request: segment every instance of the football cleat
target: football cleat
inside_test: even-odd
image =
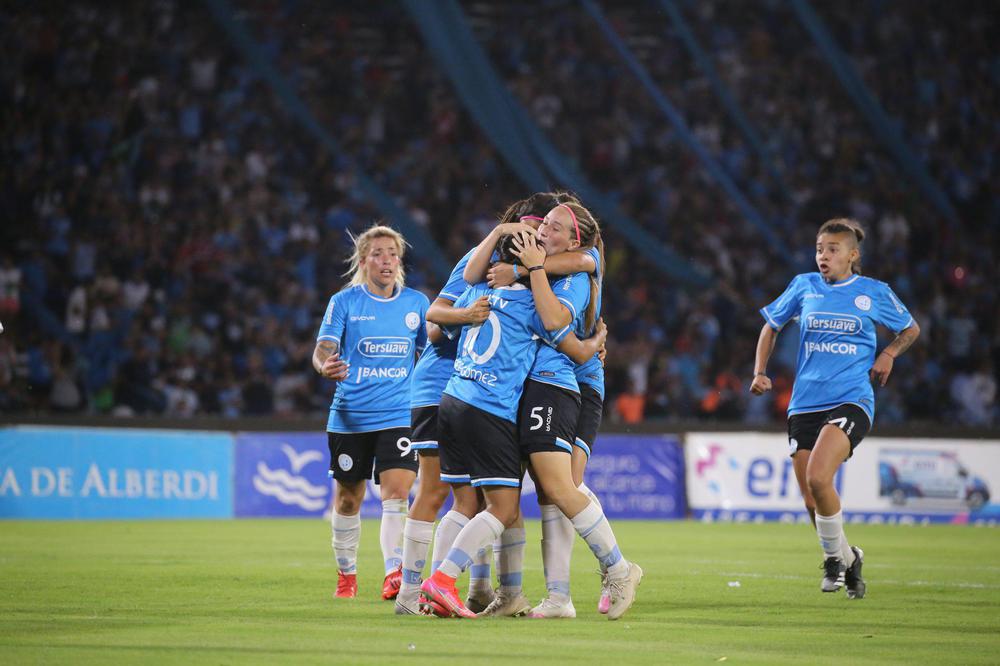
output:
[[[407,595],[407,599],[401,595],[397,595],[394,606],[394,613],[397,615],[421,615],[426,614],[419,604],[419,596]]]
[[[511,596],[499,589],[498,589],[493,600],[484,610],[477,614],[480,617],[518,617],[527,614],[532,608],[530,603],[524,595],[519,593],[515,596]]]
[[[862,576],[862,570],[864,553],[860,548],[852,546],[851,548],[855,556],[855,560],[853,564],[844,571],[844,581],[847,591],[847,597],[850,599],[859,599],[864,598],[866,590],[866,584]]]
[[[338,579],[337,588],[334,596],[337,598],[355,598],[357,594],[357,581],[356,574],[348,574],[338,571]]]
[[[597,608],[598,612],[602,614],[607,614],[610,608],[610,604],[611,600],[608,585],[609,578],[606,572],[600,572],[601,580],[601,591]]]
[[[383,583],[382,600],[392,600],[397,597],[402,581],[402,568],[398,567],[386,575]]]
[[[472,619],[477,618],[476,614],[471,612],[463,603],[456,588],[454,580],[438,571],[422,583],[421,590],[425,604],[433,610],[435,604],[440,608],[436,610],[446,611],[449,616]]]
[[[556,599],[550,596],[544,599],[528,613],[528,617],[539,619],[576,618],[576,612],[571,599],[567,597]]]
[[[608,586],[610,602],[607,616],[609,620],[616,620],[623,616],[634,602],[637,588],[642,580],[643,570],[636,563],[629,563],[629,571],[623,579],[609,579]]]
[[[495,598],[495,592],[491,589],[473,592],[470,588],[465,604],[468,609],[477,614],[485,610]]]
[[[823,564],[824,576],[821,583],[821,590],[826,593],[837,592],[845,584],[845,574],[846,568],[842,560],[836,557],[827,557]]]

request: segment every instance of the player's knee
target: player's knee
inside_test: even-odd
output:
[[[439,506],[444,503],[448,496],[451,488],[446,484],[438,482],[430,482],[426,481],[420,485],[417,496],[418,500],[434,504]]]
[[[509,527],[515,523],[519,515],[519,507],[515,505],[516,506],[492,506],[488,509],[492,515],[504,524],[505,527]]]
[[[351,494],[343,493],[338,496],[335,501],[335,511],[341,515],[355,515],[360,511],[362,499]]]
[[[813,499],[825,496],[832,488],[832,479],[828,479],[825,475],[817,474],[807,470],[806,482]]]

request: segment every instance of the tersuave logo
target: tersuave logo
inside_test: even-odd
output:
[[[835,313],[817,312],[808,314],[805,319],[806,330],[812,332],[828,333],[838,335],[848,335],[862,332],[862,321],[858,316]]]
[[[358,343],[357,348],[359,352],[365,356],[373,358],[404,358],[410,355],[410,343],[409,339],[401,337],[367,337],[361,339]]]

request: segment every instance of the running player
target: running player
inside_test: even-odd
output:
[[[380,537],[386,573],[382,593],[383,600],[395,598],[401,579],[401,543],[410,491],[418,468],[416,452],[411,450],[409,396],[411,371],[426,342],[425,317],[429,302],[423,294],[404,286],[403,258],[406,240],[392,228],[375,225],[356,238],[349,271],[350,285],[331,297],[318,335],[312,361],[315,369],[324,376],[337,382],[327,426],[328,441],[331,457],[330,474],[334,479],[333,546],[338,566],[337,597],[355,598],[357,592],[356,561],[361,525],[359,514],[368,479],[374,478],[380,487],[383,508]]]
[[[472,485],[484,488],[488,508],[463,527],[445,561],[421,587],[426,600],[460,617],[476,617],[460,601],[454,582],[471,561],[469,555],[499,537],[520,515],[518,503],[521,477],[520,452],[516,435],[517,405],[537,348],[534,338],[539,337],[554,345],[571,327],[557,322],[561,307],[552,292],[543,264],[547,250],[536,245],[531,234],[523,232],[514,237],[513,252],[530,277],[531,293],[521,283],[495,290],[482,283],[465,293],[463,300],[485,294],[491,301],[491,314],[484,325],[463,330],[455,372],[442,397],[439,434],[442,454],[457,458],[471,470]],[[630,607],[643,571],[624,559],[603,512],[573,486],[569,456],[562,457],[562,466],[548,454],[532,454],[532,463],[549,496],[571,518],[578,533],[585,539],[597,558],[607,565],[612,595],[609,619],[617,619]],[[448,464],[443,456],[442,469],[447,472]]]
[[[800,330],[796,377],[788,410],[789,443],[795,473],[806,507],[812,517],[825,556],[822,592],[835,592],[846,585],[848,598],[864,598],[866,586],[862,577],[863,551],[849,545],[844,533],[840,499],[832,481],[842,462],[846,461],[871,428],[874,416],[873,381],[885,386],[896,358],[913,344],[921,329],[887,284],[861,275],[861,245],[865,234],[857,222],[839,217],[823,224],[819,230],[816,245],[816,262],[820,272],[797,275],[778,299],[760,310],[766,321],[759,336],[755,360],[755,375],[749,391],[758,396],[772,388],[766,370],[778,333],[789,320],[798,319]],[[876,356],[876,324],[893,330],[897,337]]]

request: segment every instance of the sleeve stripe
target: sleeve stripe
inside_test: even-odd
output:
[[[575,319],[577,315],[577,311],[574,305],[568,300],[562,297],[556,297],[560,302],[567,306],[571,313],[573,319]]]
[[[769,313],[766,307],[761,308],[761,312],[765,317],[770,325],[779,331],[781,328],[781,326],[775,322]]]
[[[457,301],[459,297],[446,291],[442,291],[438,294],[438,298],[443,298],[451,300],[453,302]]]
[[[339,343],[340,342],[340,338],[336,336],[328,335],[321,335],[323,336],[318,336],[317,341],[326,339],[333,340]]]

